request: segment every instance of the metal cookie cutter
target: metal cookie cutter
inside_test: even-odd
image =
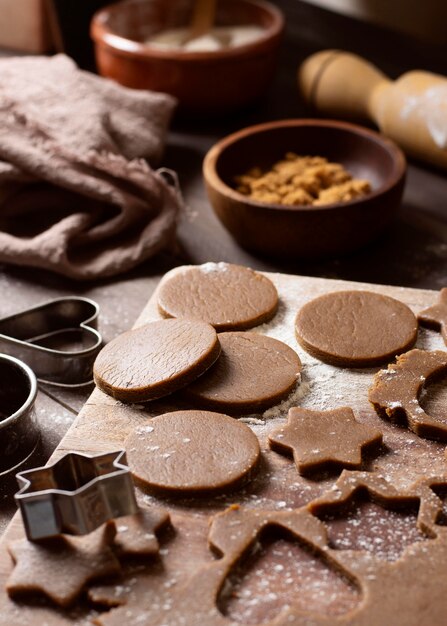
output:
[[[133,514],[139,512],[129,468],[125,465],[125,450],[97,455],[90,455],[71,452],[65,455],[51,466],[37,468],[16,474],[21,490],[14,495],[21,511],[28,540],[38,540],[63,533],[75,535],[87,534],[105,522],[114,518]]]
[[[0,476],[17,469],[32,455],[39,442],[39,431],[36,419],[34,405],[37,392],[37,382],[34,373],[26,364],[11,356],[0,354]]]
[[[102,345],[102,337],[96,329],[99,307],[93,300],[80,297],[62,297],[13,315],[0,319],[0,351],[14,356],[22,360],[31,367],[40,381],[58,386],[76,386],[91,382],[93,363]]]

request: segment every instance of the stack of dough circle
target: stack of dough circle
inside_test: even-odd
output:
[[[231,414],[240,414],[259,411],[271,407],[289,395],[299,381],[302,364],[297,354],[286,344],[270,337],[251,332],[229,332],[218,334],[222,350],[221,355],[213,367],[200,378],[185,389],[186,397],[200,407],[227,412]]]
[[[296,337],[301,346],[314,357],[334,365],[350,367],[367,367],[382,363],[409,349],[416,341],[418,324],[415,316],[407,305],[393,298],[372,292],[358,290],[334,292],[315,298],[301,308],[296,319]]]
[[[94,378],[98,387],[106,393],[122,402],[143,402],[165,396],[185,386],[202,374],[215,362],[220,353],[220,345],[215,329],[210,325],[204,322],[181,319],[170,319],[157,321],[124,333],[105,346],[99,354],[94,365]]]
[[[204,411],[190,411],[186,410],[163,414],[134,429],[127,438],[125,444],[128,463],[135,481],[146,491],[166,492],[176,496],[220,491],[238,485],[257,464],[260,454],[259,442],[256,436],[248,426],[226,415]]]
[[[276,314],[278,303],[278,296],[275,286],[268,278],[248,268],[221,262],[189,267],[176,270],[162,283],[158,292],[158,304],[160,312],[166,317],[180,318],[185,317],[203,320],[214,326],[218,331],[241,330],[250,328],[270,320]]]

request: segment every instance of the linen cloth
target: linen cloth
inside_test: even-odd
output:
[[[0,262],[46,268],[75,279],[90,279],[114,275],[129,269],[158,252],[172,241],[181,202],[178,194],[166,181],[162,174],[152,169],[162,155],[168,126],[176,102],[170,95],[128,89],[108,80],[78,69],[73,61],[63,54],[53,56],[0,59]]]

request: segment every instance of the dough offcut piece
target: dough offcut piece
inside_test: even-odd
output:
[[[342,367],[368,367],[380,364],[409,349],[416,342],[418,325],[416,318],[407,305],[390,297],[367,291],[341,291],[323,295],[312,300],[303,306],[298,312],[295,327],[298,342],[309,354],[325,362]]]
[[[196,381],[184,390],[187,398],[204,408],[218,410],[237,415],[267,409],[287,397],[299,381],[302,364],[297,354],[286,344],[270,337],[248,332],[229,332],[219,334],[222,350],[221,355],[215,364],[201,379]]]
[[[256,436],[248,426],[226,415],[204,411],[185,411],[168,413],[155,417],[145,425],[135,428],[127,438],[125,444],[129,466],[135,480],[144,490],[166,492],[177,496],[214,492],[236,486],[257,464],[260,454],[259,442]]]
[[[275,286],[268,278],[246,267],[221,262],[215,263],[210,262],[199,266],[183,268],[167,278],[161,285],[158,294],[158,304],[160,312],[166,317],[185,317],[203,320],[211,324],[219,331],[244,330],[268,321],[275,315],[278,304],[278,296]]]
[[[220,346],[215,329],[207,323],[198,321],[169,319],[157,321],[124,333],[113,340],[102,349],[94,363],[94,380],[98,387],[107,394],[123,402],[143,402],[162,397],[180,389],[202,374],[213,364],[220,354]]]
[[[372,386],[370,387],[368,396],[378,415],[393,422],[406,422],[409,428],[419,436],[447,440],[447,420],[433,417],[426,413],[419,403],[419,399],[424,385],[436,376],[447,372],[447,352],[438,350],[432,351],[413,349],[397,358],[395,363],[389,364],[387,369],[381,370],[375,375]]]

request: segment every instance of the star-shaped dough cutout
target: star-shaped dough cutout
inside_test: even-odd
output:
[[[326,411],[317,411],[295,407],[289,410],[287,425],[275,431],[269,435],[269,444],[272,449],[287,454],[291,452],[300,475],[318,469],[324,469],[330,466],[339,466],[352,469],[359,469],[362,464],[362,453],[367,446],[379,445],[382,441],[382,433],[374,428],[360,423],[355,419],[353,411],[348,407],[344,407]]]
[[[418,314],[418,319],[421,324],[441,331],[441,334],[445,344],[447,345],[447,288],[440,289],[439,299],[437,303],[431,307],[425,309]]]
[[[115,536],[116,531],[114,522],[110,522],[88,535],[80,537],[70,537],[63,535],[41,543],[30,542],[26,539],[16,541],[7,546],[15,566],[7,582],[6,589],[11,598],[35,592],[42,594],[61,607],[67,607],[74,603],[89,581],[101,577],[121,573],[121,565],[109,547]]]

